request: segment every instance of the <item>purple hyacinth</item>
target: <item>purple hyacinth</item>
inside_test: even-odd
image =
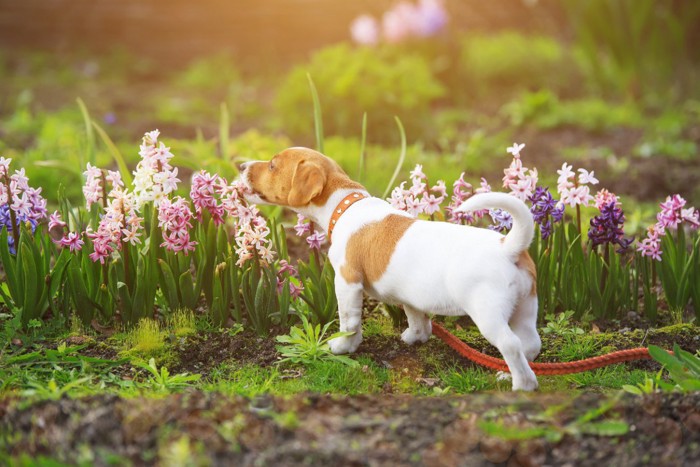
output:
[[[493,209],[489,210],[489,214],[495,224],[489,226],[489,229],[500,232],[502,233],[511,229],[513,220],[511,215],[507,212],[500,209]]]
[[[4,228],[6,228],[8,232],[8,238],[7,240],[10,253],[16,254],[16,248],[14,236],[12,234],[12,225],[10,212],[10,208],[7,204],[0,206],[0,232]],[[19,231],[23,223],[31,229],[31,233],[34,234],[39,221],[31,217],[24,215],[16,215],[16,223],[15,228]]]
[[[633,238],[625,238],[623,228],[625,217],[623,212],[619,206],[613,201],[606,204],[601,208],[601,214],[591,219],[588,235],[594,247],[599,245],[610,244],[615,244],[619,246],[616,252],[621,253],[626,251],[633,241]]]
[[[561,222],[564,212],[564,206],[557,206],[557,201],[552,196],[547,187],[538,186],[533,194],[528,198],[532,205],[530,210],[536,223],[539,225],[542,238],[546,240],[552,234],[553,228],[553,223]]]

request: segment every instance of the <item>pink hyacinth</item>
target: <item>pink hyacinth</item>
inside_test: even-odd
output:
[[[525,146],[525,144],[514,143],[512,147],[507,148],[507,152],[513,155],[513,160],[508,168],[504,170],[503,187],[509,189],[514,196],[525,202],[534,192],[538,181],[538,174],[536,169],[531,170],[523,166],[520,153]]]
[[[305,217],[301,214],[297,214],[297,224],[295,224],[294,229],[297,236],[303,236],[311,234],[311,225]]]
[[[661,261],[661,242],[660,237],[666,234],[665,232],[659,230],[657,225],[653,225],[647,229],[647,237],[639,243],[637,249],[643,256],[650,257],[657,261]]]
[[[100,221],[96,233],[89,228],[86,232],[87,237],[92,240],[94,252],[89,255],[93,262],[100,261],[103,265],[106,259],[116,250],[121,250],[124,243],[136,244],[141,242],[140,237],[143,233],[143,219],[137,215],[135,195],[116,189],[111,192],[107,207]]]
[[[619,197],[605,189],[600,189],[596,194],[594,198],[594,204],[597,209],[600,210],[605,206],[613,202],[617,206],[621,205]]]
[[[89,164],[88,162],[86,170],[83,174],[86,176],[86,182],[83,188],[83,193],[86,200],[86,206],[88,210],[93,203],[100,203],[104,197],[104,188],[102,185],[102,170]]]
[[[188,203],[184,198],[177,196],[172,201],[167,198],[163,199],[158,207],[158,222],[159,226],[162,230],[163,242],[160,246],[175,253],[184,252],[186,256],[190,251],[194,251],[194,247],[198,242],[191,241],[189,231],[192,227],[191,220],[193,216]]]
[[[310,236],[305,239],[310,249],[320,251],[321,245],[325,242],[326,238],[326,234],[320,231],[314,231]]]
[[[237,205],[233,205],[234,199],[232,198],[238,196],[235,190],[225,189],[227,185],[226,181],[221,177],[217,175],[211,175],[203,170],[193,175],[190,196],[195,207],[197,219],[201,222],[203,212],[208,211],[215,225],[221,225],[224,221],[225,208],[217,199],[215,195],[223,191],[228,195],[229,208],[233,209],[237,209]]]
[[[287,284],[289,287],[290,295],[292,299],[297,299],[304,289],[303,285],[300,281],[298,286],[292,279],[299,279],[299,277],[297,269],[289,264],[286,260],[280,260],[279,266],[280,266],[277,272],[277,294],[281,293]]]
[[[428,188],[427,177],[423,171],[422,165],[417,164],[414,169],[410,172],[410,176],[412,185],[409,189],[405,189],[406,182],[403,182],[392,190],[391,196],[386,200],[395,208],[407,212],[414,217],[424,214],[431,216],[440,211],[441,205],[446,197],[446,189],[445,182],[440,180],[435,186]]]
[[[660,230],[667,229],[675,230],[678,226],[683,221],[682,212],[683,209],[686,204],[686,200],[676,193],[674,195],[667,197],[665,202],[660,203],[661,210],[657,215],[657,219]]]
[[[472,222],[474,220],[472,213],[467,213],[455,210],[467,199],[473,195],[473,186],[464,180],[465,173],[463,171],[457,180],[453,184],[453,193],[450,204],[446,208],[445,210],[448,215],[448,221],[454,223]]]
[[[81,250],[84,244],[84,242],[81,238],[79,234],[75,232],[70,232],[59,241],[60,246],[64,248],[68,247],[70,252],[75,252]]]

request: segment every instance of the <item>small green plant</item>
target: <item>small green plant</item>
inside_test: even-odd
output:
[[[167,333],[161,327],[157,321],[149,318],[144,318],[130,331],[126,338],[127,354],[137,356],[144,358],[158,356],[162,354],[166,349],[166,341]]]
[[[683,392],[700,391],[700,357],[683,350],[675,343],[673,350],[673,355],[665,350],[653,345],[649,345],[649,353],[657,362],[661,363],[671,379],[671,383],[665,381],[657,377],[656,383],[660,389],[667,391],[678,390]]]
[[[173,334],[177,337],[184,337],[196,333],[196,324],[193,312],[185,309],[176,311],[168,320],[168,322]]]
[[[326,334],[332,322],[326,323],[322,328],[320,324],[312,325],[304,315],[301,316],[302,327],[293,326],[290,330],[290,334],[275,337],[277,341],[289,345],[277,346],[283,358],[280,362],[288,361],[294,363],[310,364],[310,363],[321,360],[329,360],[338,362],[353,366],[357,366],[358,362],[346,356],[332,354],[328,342],[334,338],[352,335],[354,333],[344,332],[338,332],[326,337]]]
[[[182,389],[187,387],[201,378],[201,375],[197,374],[190,375],[186,373],[183,373],[171,376],[168,370],[165,366],[161,366],[159,371],[154,358],[150,358],[148,364],[141,363],[139,366],[149,372],[151,376],[148,382],[153,389],[164,392],[170,392]]]
[[[91,378],[85,376],[84,378],[76,379],[69,382],[62,386],[59,385],[54,378],[51,379],[46,383],[36,380],[31,380],[27,382],[28,389],[22,390],[22,395],[26,397],[36,397],[40,399],[46,399],[55,400],[59,399],[71,391],[82,386],[86,386],[90,382]]]
[[[623,385],[622,387],[623,391],[633,394],[638,395],[644,395],[651,394],[659,390],[658,382],[661,378],[661,372],[654,378],[648,377],[643,380],[645,381],[635,384],[637,385]]]
[[[574,326],[571,322],[574,312],[570,310],[557,314],[556,316],[552,313],[547,314],[545,318],[547,322],[546,326],[541,329],[544,334],[551,334],[561,336],[565,336],[580,335],[584,334],[584,330],[578,327]]]

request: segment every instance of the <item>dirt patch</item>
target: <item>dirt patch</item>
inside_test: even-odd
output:
[[[0,431],[3,449],[12,457],[24,453],[30,456],[44,455],[72,464],[89,451],[103,459],[108,455],[131,461],[136,465],[167,464],[170,455],[182,453],[183,443],[193,463],[208,462],[214,465],[423,465],[434,466],[489,465],[493,462],[511,465],[642,465],[697,465],[700,460],[700,394],[657,394],[643,398],[626,396],[587,424],[576,421],[605,405],[608,400],[590,393],[573,398],[570,394],[525,394],[501,393],[442,398],[420,398],[404,396],[376,396],[338,397],[319,395],[301,395],[283,398],[263,397],[252,400],[195,391],[157,399],[102,396],[39,402],[28,407],[15,406],[7,400],[0,402]],[[514,430],[520,433],[521,441],[507,439]],[[593,429],[616,424],[616,432]]]
[[[260,337],[249,331],[244,331],[234,335],[223,332],[212,332],[189,338],[184,346],[178,350],[178,363],[173,366],[171,373],[185,372],[202,374],[203,378],[207,376],[212,368],[225,361],[232,360],[242,364],[250,364],[267,367],[276,362],[279,358],[274,337]]]

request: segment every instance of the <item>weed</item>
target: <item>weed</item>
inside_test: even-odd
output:
[[[193,382],[198,381],[202,376],[198,374],[188,375],[187,373],[183,373],[171,376],[167,368],[163,365],[159,371],[154,359],[152,357],[147,364],[139,364],[140,367],[145,369],[152,374],[148,382],[154,390],[164,392],[170,392],[188,387]]]
[[[162,329],[157,321],[148,318],[144,318],[138,322],[137,326],[132,329],[127,336],[125,343],[128,349],[123,353],[128,356],[136,356],[142,358],[148,358],[161,356],[167,351],[166,342],[167,333]]]
[[[668,373],[672,382],[668,383],[657,377],[656,384],[662,389],[666,391],[679,390],[683,392],[687,392],[700,390],[700,357],[683,350],[676,344],[673,349],[673,355],[664,350],[656,346],[649,346],[649,352],[656,361],[662,364]]]
[[[574,314],[574,311],[569,310],[555,315],[552,313],[546,315],[547,325],[541,330],[545,334],[552,334],[562,336],[582,335],[585,332],[581,328],[574,326],[570,321]]]
[[[294,363],[308,364],[312,362],[323,360],[329,360],[339,362],[347,365],[354,366],[358,365],[357,361],[345,356],[332,354],[328,342],[332,339],[351,335],[354,333],[343,332],[339,332],[326,337],[326,334],[332,322],[325,324],[322,329],[320,324],[312,325],[304,315],[301,315],[302,325],[302,329],[294,325],[290,330],[290,334],[276,337],[277,342],[290,345],[277,346],[283,358],[280,362],[288,361]]]
[[[194,314],[189,310],[182,309],[177,311],[170,316],[168,322],[173,334],[177,337],[184,337],[196,333],[196,324]]]

